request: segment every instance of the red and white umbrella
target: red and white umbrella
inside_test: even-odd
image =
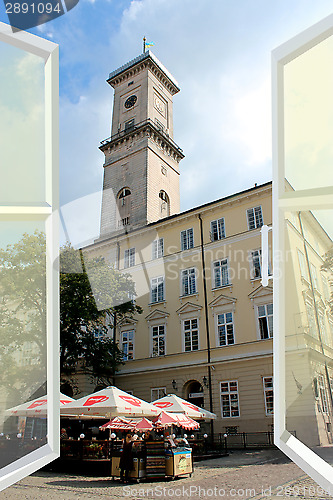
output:
[[[177,425],[178,422],[176,416],[174,416],[170,413],[168,413],[164,411],[162,411],[159,415],[159,416],[154,419],[153,420],[154,425],[158,428],[163,428],[168,427],[172,425]]]
[[[6,410],[5,415],[8,416],[39,417],[46,417],[47,413],[47,395],[42,397],[41,397]],[[63,407],[68,404],[75,400],[61,393],[60,394],[60,407]]]
[[[108,430],[106,429],[113,430],[127,430],[131,431],[135,429],[135,422],[132,421],[125,418],[118,417],[114,417],[113,419],[99,427],[101,431],[102,430]]]
[[[143,419],[138,422],[135,426],[135,430],[138,431],[145,431],[152,430],[154,427],[153,423],[151,421],[144,417]]]
[[[216,415],[189,402],[173,394],[169,394],[151,403],[158,408],[165,411],[175,413],[183,413],[188,416],[195,419],[215,419]]]
[[[61,409],[61,416],[70,415],[88,415],[92,417],[97,416],[104,416],[108,417],[121,416],[139,417],[148,416],[156,416],[159,412],[158,408],[142,400],[115,387],[111,386],[94,393],[73,401]]]
[[[174,415],[176,418],[179,426],[186,429],[191,430],[197,430],[200,428],[200,424],[191,418],[186,415],[187,414],[180,413],[176,414],[176,412]]]

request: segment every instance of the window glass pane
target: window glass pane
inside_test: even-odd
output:
[[[44,222],[37,220],[24,221],[11,218],[11,220],[0,220],[1,247],[0,252],[0,281],[1,285],[0,318],[0,416],[0,428],[4,435],[0,442],[0,468],[6,465],[47,443],[46,404],[38,414],[34,413],[37,403],[27,410],[20,407],[14,414],[10,409],[37,398],[45,398],[47,391],[47,369],[46,294],[46,267],[45,232]],[[25,422],[24,416],[32,417],[29,421]]]
[[[285,176],[295,190],[323,187],[333,184],[333,138],[333,102],[332,98],[333,78],[332,63],[333,39],[332,35],[284,66],[284,112],[285,118],[284,123],[285,139]],[[286,191],[291,189],[286,183]]]
[[[7,167],[1,169],[0,195],[1,203],[7,203],[17,204],[28,203],[39,204],[46,201],[45,176],[45,127],[44,104],[44,60],[10,45],[0,41],[0,55],[1,65],[0,70],[1,82],[0,105],[0,141],[1,163]],[[8,186],[15,186],[15,189],[8,189]]]
[[[285,228],[286,254],[284,266],[284,272],[287,277],[284,290],[285,298],[285,323],[282,330],[285,334],[286,356],[286,425],[290,432],[296,431],[297,438],[309,446],[329,446],[332,442],[333,434],[327,425],[332,421],[333,413],[332,387],[330,380],[333,374],[333,360],[332,353],[333,343],[332,330],[328,327],[331,314],[330,302],[326,300],[324,287],[318,277],[322,273],[327,279],[328,283],[332,284],[333,268],[333,222],[332,211],[321,210],[312,212],[308,211],[294,212],[300,222],[300,230],[296,232],[289,223],[290,214],[286,214]],[[304,254],[304,265],[308,276],[307,280],[303,279],[300,270],[298,249]],[[329,292],[332,298],[331,284]]]

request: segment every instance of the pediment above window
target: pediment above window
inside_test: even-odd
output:
[[[221,294],[208,304],[212,308],[223,306],[234,306],[237,300],[236,298],[227,296],[222,294]]]
[[[259,299],[262,297],[266,297],[272,296],[273,292],[273,288],[269,286],[265,287],[264,287],[261,285],[258,287],[252,292],[248,295],[250,299]]]
[[[272,303],[273,299],[273,288],[269,286],[265,287],[264,288],[261,284],[260,286],[256,288],[253,292],[251,292],[248,296],[253,304],[253,306],[256,305],[260,305],[270,303]]]
[[[156,309],[152,312],[145,318],[147,322],[156,321],[165,320],[171,315],[167,312]]]
[[[135,327],[138,322],[139,321],[132,318],[124,318],[119,322],[118,326],[122,328],[130,327],[131,328],[135,328]]]
[[[176,311],[178,313],[176,314],[182,315],[191,313],[195,313],[197,316],[200,310],[201,312],[202,306],[200,305],[189,302],[188,302],[186,303]]]

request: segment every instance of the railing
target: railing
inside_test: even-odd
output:
[[[125,136],[142,127],[147,124],[148,124],[160,135],[164,138],[168,140],[178,151],[182,153],[183,151],[173,140],[169,135],[158,127],[152,120],[148,118],[148,119],[138,123],[130,127],[129,129],[120,131],[106,139],[100,142],[101,146],[103,146],[114,140]]]

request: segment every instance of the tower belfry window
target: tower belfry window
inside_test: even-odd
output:
[[[170,215],[170,202],[169,198],[167,194],[164,190],[162,190],[159,192],[160,212],[160,216],[162,217],[166,217]]]
[[[118,227],[128,225],[130,224],[131,199],[131,192],[129,188],[126,187],[121,189],[122,190],[118,193],[117,202],[117,209]]]

